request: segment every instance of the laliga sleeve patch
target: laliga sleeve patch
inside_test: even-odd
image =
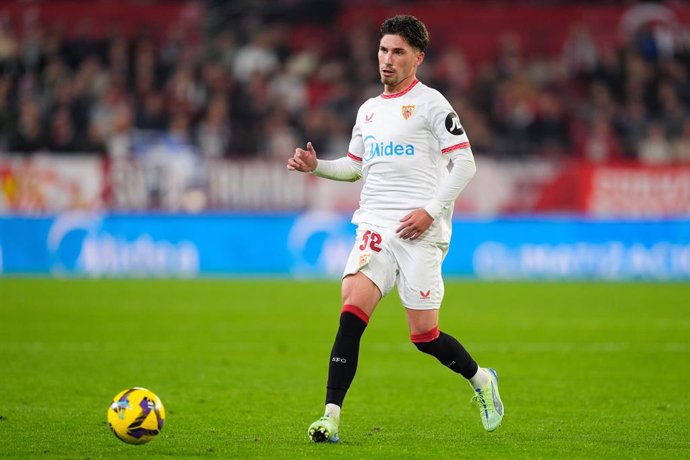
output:
[[[460,123],[459,118],[455,112],[449,112],[445,120],[445,126],[448,132],[454,135],[461,135],[465,133]]]

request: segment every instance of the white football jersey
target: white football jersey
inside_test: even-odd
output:
[[[449,161],[463,155],[472,155],[469,142],[457,116],[450,104],[439,92],[416,80],[402,92],[390,95],[383,94],[368,100],[360,107],[349,146],[348,157],[357,162],[361,162],[363,185],[359,206],[353,217],[353,224],[366,223],[389,228],[399,226],[401,218],[413,210],[423,208],[435,197],[442,181],[448,174]],[[450,239],[452,206],[436,217],[431,228],[423,235],[423,239],[448,243]]]

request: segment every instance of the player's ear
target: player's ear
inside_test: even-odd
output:
[[[421,65],[422,61],[423,62],[425,55],[426,54],[422,51],[419,51],[417,57],[417,66]]]

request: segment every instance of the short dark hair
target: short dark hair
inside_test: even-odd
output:
[[[414,16],[408,15],[398,15],[387,19],[382,24],[380,30],[380,38],[387,34],[399,35],[405,39],[411,46],[423,52],[429,44],[430,38],[429,33],[424,23]]]

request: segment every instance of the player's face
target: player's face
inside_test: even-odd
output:
[[[424,53],[414,48],[400,35],[388,34],[381,38],[378,54],[379,68],[381,80],[387,93],[394,93],[405,89],[416,77],[416,72],[417,68],[421,63],[424,57]]]

